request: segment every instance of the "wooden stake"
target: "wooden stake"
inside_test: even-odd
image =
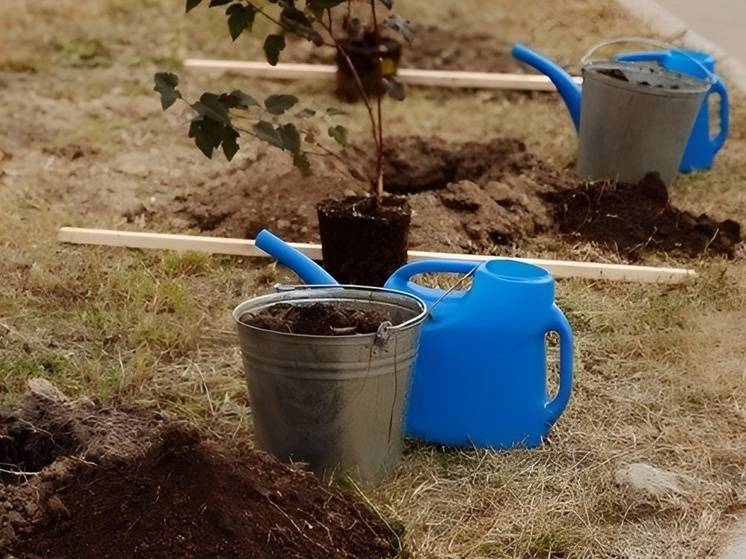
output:
[[[502,89],[540,91],[557,91],[547,76],[534,74],[522,74],[454,71],[407,69],[399,69],[397,75],[402,83],[413,85],[459,88]],[[317,79],[328,80],[335,79],[336,67],[332,65],[285,63],[272,66],[265,62],[238,61],[233,60],[187,59],[183,62],[185,67],[208,69],[233,70],[255,77],[283,80]],[[583,79],[578,77],[576,83],[581,84]]]
[[[123,247],[145,249],[167,249],[179,251],[192,251],[252,257],[268,257],[268,255],[256,247],[253,240],[199,236],[91,229],[68,227],[61,227],[58,233],[58,241],[69,243]],[[604,263],[576,262],[569,261],[525,258],[516,259],[540,266],[548,270],[557,278],[581,278],[599,280],[646,283],[680,283],[696,277],[696,272],[690,269],[670,268]],[[485,261],[497,257],[488,255],[475,255],[417,251],[409,251],[409,260],[436,259],[446,259],[472,261]],[[321,246],[317,244],[301,243],[288,243],[314,260],[321,260]]]

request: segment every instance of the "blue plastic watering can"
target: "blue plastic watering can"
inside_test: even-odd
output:
[[[665,50],[663,51],[648,51],[624,53],[616,56],[619,61],[650,61],[657,62],[666,69],[702,79],[714,76],[712,85],[699,111],[680,166],[680,171],[687,173],[693,171],[711,169],[715,156],[725,143],[729,132],[729,107],[728,92],[723,79],[714,74],[715,68],[715,58],[708,53],[691,50]],[[710,134],[711,127],[709,113],[709,96],[714,94],[719,96],[719,108],[720,130],[714,137]]]
[[[713,74],[715,62],[714,58],[708,54],[695,51],[667,50],[669,51],[625,53],[616,57],[619,61],[656,61],[669,70],[687,74],[697,78],[714,77],[712,85],[701,107],[680,164],[680,171],[687,172],[698,169],[709,169],[712,165],[715,155],[722,147],[727,137],[729,129],[729,114],[727,90],[722,80]],[[533,50],[521,44],[514,44],[511,50],[512,55],[517,59],[533,67],[548,76],[556,87],[567,108],[576,130],[580,129],[582,89],[567,72],[553,61]],[[720,95],[720,131],[714,138],[710,138],[710,128],[707,99],[712,93]]]
[[[411,385],[406,418],[406,434],[410,436],[441,444],[505,449],[520,446],[538,446],[566,408],[571,394],[573,374],[573,337],[570,325],[554,301],[554,279],[545,269],[512,259],[494,259],[481,264],[475,270],[470,290],[446,292],[421,286],[410,281],[413,276],[423,273],[470,273],[478,263],[465,261],[427,260],[409,263],[390,276],[384,287],[416,294],[428,304],[430,316],[423,328],[420,351]],[[560,383],[557,395],[550,399],[547,389],[546,334],[553,331],[560,335]]]

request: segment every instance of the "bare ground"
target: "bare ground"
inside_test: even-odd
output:
[[[53,239],[58,225],[166,228],[139,210],[229,171],[227,163],[202,159],[184,135],[185,114],[162,114],[150,85],[154,70],[176,68],[184,55],[258,58],[258,45],[246,39],[230,46],[220,14],[183,16],[180,6],[164,0],[82,2],[42,0],[0,4],[0,98],[4,114],[0,148],[0,397],[14,400],[30,377],[43,375],[73,394],[128,403],[191,423],[216,438],[249,438],[250,413],[228,310],[244,298],[292,276],[270,264],[227,258],[59,246]],[[367,490],[375,505],[406,528],[406,544],[415,557],[702,557],[717,553],[722,533],[746,506],[746,369],[746,313],[746,267],[742,248],[733,261],[659,255],[647,261],[698,267],[703,276],[697,282],[677,287],[617,285],[578,281],[561,281],[557,294],[577,333],[577,385],[571,406],[554,431],[551,443],[541,450],[504,453],[452,451],[413,444],[393,480]],[[564,168],[574,160],[575,140],[565,110],[553,95],[448,91],[413,90],[405,105],[387,104],[387,129],[396,134],[437,135],[450,140],[470,140],[499,135],[519,138],[548,163]],[[491,33],[502,42],[518,40],[532,44],[569,65],[602,37],[645,33],[647,29],[608,1],[523,2],[519,9],[506,0],[406,2],[407,17],[455,32]],[[744,98],[733,95],[733,134],[712,172],[680,177],[674,192],[675,203],[684,208],[746,220]],[[684,476],[685,493],[651,498],[614,484],[615,469],[629,462],[645,462]],[[522,255],[617,261],[618,256],[581,241],[571,246],[540,237],[522,248]],[[259,95],[289,89],[283,84],[181,71],[188,92],[238,85]],[[329,103],[327,87],[297,85],[311,103]],[[365,122],[357,108],[349,120],[353,135],[363,135]],[[236,164],[253,157],[249,149]]]

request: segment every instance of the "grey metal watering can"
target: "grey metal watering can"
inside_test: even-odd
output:
[[[658,172],[665,184],[670,185],[675,177],[701,104],[710,86],[710,82],[667,70],[656,64],[610,60],[586,62],[582,64],[583,84],[582,89],[566,71],[549,59],[523,45],[517,44],[512,47],[513,56],[547,75],[555,85],[565,104],[580,137],[580,147],[577,168],[578,175],[593,180],[615,179],[625,182],[637,182],[650,172]]]

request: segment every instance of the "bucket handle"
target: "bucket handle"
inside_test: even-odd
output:
[[[569,322],[557,305],[553,304],[550,316],[549,323],[546,328],[546,332],[555,332],[559,335],[560,347],[559,386],[556,396],[551,401],[547,402],[545,407],[547,415],[546,421],[549,426],[554,424],[564,411],[569,401],[572,390],[573,378],[573,335]]]
[[[477,261],[434,259],[427,259],[413,262],[403,266],[393,273],[386,283],[386,287],[401,291],[411,292],[426,301],[430,310],[432,310],[432,304],[439,301],[445,296],[454,291],[458,284],[449,290],[426,287],[411,281],[412,276],[425,273],[444,273],[473,274],[474,269],[481,264]]]
[[[607,46],[615,44],[624,44],[628,43],[639,44],[672,50],[688,58],[700,67],[704,72],[707,77],[706,81],[712,85],[717,83],[718,77],[700,62],[685,51],[669,43],[648,38],[642,37],[623,37],[619,38],[604,40],[591,47],[580,60],[580,65],[582,66],[588,63],[593,55],[600,49]]]

